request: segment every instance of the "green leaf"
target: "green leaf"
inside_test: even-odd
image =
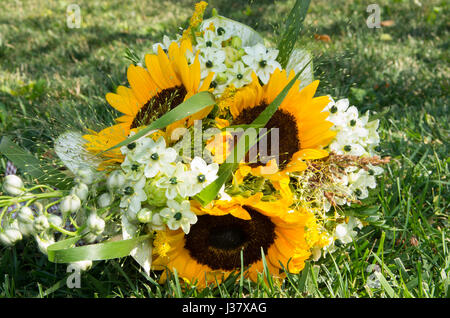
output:
[[[218,178],[213,182],[202,190],[202,191],[194,197],[203,206],[207,205],[210,202],[215,199],[223,184],[227,182],[231,176],[234,170],[238,167],[239,163],[244,157],[248,150],[256,143],[257,139],[255,136],[249,136],[248,144],[244,138],[240,138],[237,144],[233,149],[233,150],[227,158],[226,162],[219,166]],[[278,95],[271,104],[267,106],[264,110],[250,125],[260,128],[264,127],[276,111],[302,72],[298,72],[294,77]],[[238,156],[237,152],[240,149],[246,149]]]
[[[391,298],[398,298],[398,296],[393,289],[389,284],[386,279],[381,273],[377,272],[374,273],[378,280],[379,280],[382,287]]]
[[[299,291],[304,292],[306,291],[306,284],[311,265],[310,262],[305,262],[305,266],[300,277],[298,288]]]
[[[309,7],[310,0],[297,0],[294,6],[289,14],[285,24],[285,27],[278,45],[279,54],[277,59],[283,68],[286,68],[289,58],[297,40],[301,32],[301,29]]]
[[[67,282],[68,274],[67,276],[60,280],[52,286],[44,291],[41,296],[48,296],[61,288],[67,287]]]
[[[215,99],[213,94],[207,91],[203,91],[191,97],[176,107],[153,122],[149,125],[142,129],[134,135],[128,138],[122,142],[104,151],[100,154],[104,153],[116,148],[124,146],[146,135],[151,131],[167,127],[169,125],[179,120],[183,119],[200,111],[214,104],[215,104]]]
[[[0,153],[7,157],[17,168],[19,168],[24,176],[28,175],[32,177],[35,182],[45,183],[47,185],[53,186],[60,189],[67,189],[72,186],[73,182],[67,175],[58,170],[58,168],[50,165],[41,163],[40,160],[24,149],[18,146],[7,137],[3,137],[0,144]]]
[[[72,246],[82,237],[79,236],[54,243],[47,248],[48,256],[49,261],[56,263],[70,263],[87,260],[104,260],[125,257],[129,255],[136,246],[150,238],[150,235],[145,235],[130,239],[111,242],[107,242],[77,247]]]

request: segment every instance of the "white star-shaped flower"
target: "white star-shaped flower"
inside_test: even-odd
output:
[[[212,48],[206,48],[202,50],[200,56],[199,54],[199,58],[201,65],[201,79],[205,79],[210,72],[214,72],[214,78],[217,77],[217,74],[223,73],[226,69],[225,61],[226,55],[224,51],[220,49]]]
[[[240,61],[236,61],[238,62],[235,62],[232,68],[228,68],[226,72],[226,73],[228,80],[227,85],[233,84],[236,88],[239,88],[251,83],[252,79],[252,69],[250,68],[245,67],[245,65]]]
[[[202,37],[198,37],[196,38],[197,42],[197,48],[203,49],[208,48],[212,48],[221,49],[222,47],[222,41],[224,41],[223,36],[219,36],[216,32],[209,30],[205,30],[205,31]]]
[[[129,218],[134,220],[136,215],[141,209],[141,202],[147,200],[147,197],[145,193],[144,188],[146,181],[145,177],[143,177],[136,181],[132,180],[128,180],[122,189],[123,193],[120,204],[120,208],[126,209]]]
[[[163,40],[161,43],[157,43],[153,44],[152,49],[154,53],[154,54],[158,54],[158,47],[160,47],[164,50],[163,51],[167,52],[170,46],[173,42],[178,42],[178,40],[182,37],[179,35],[177,35],[177,39],[175,40],[170,39],[167,35],[165,35],[163,36]]]
[[[343,99],[339,100],[336,102],[330,97],[331,101],[324,109],[324,111],[326,111],[330,113],[329,117],[326,119],[331,122],[336,126],[341,127],[345,127],[345,124],[347,120],[346,110],[347,110],[349,106],[349,102],[348,99]]]
[[[343,130],[339,132],[333,141],[329,146],[331,150],[340,155],[348,155],[361,156],[365,154],[366,150],[359,144],[355,142],[355,136],[348,131]]]
[[[186,171],[186,167],[180,161],[175,165],[169,165],[166,169],[166,174],[156,181],[156,185],[157,187],[166,189],[165,196],[166,194],[167,199],[174,199],[178,194],[183,198],[187,196],[188,189],[187,186],[187,179],[188,177]]]
[[[215,180],[218,178],[217,174],[219,167],[217,163],[213,163],[209,165],[200,157],[195,157],[190,164],[190,171],[187,172],[187,182],[186,186],[187,190],[187,194],[190,196],[194,196]]]
[[[198,219],[195,213],[190,210],[190,205],[189,201],[185,200],[180,203],[174,200],[168,200],[167,204],[167,208],[162,209],[159,214],[165,219],[168,227],[172,230],[176,230],[181,227],[185,234],[189,233],[191,225],[196,223]]]
[[[263,44],[259,43],[252,47],[244,47],[246,55],[242,57],[243,62],[253,70],[265,85],[269,80],[271,75],[277,68],[281,70],[281,66],[276,60],[278,54],[278,50],[274,49],[270,49],[266,48]]]
[[[353,239],[357,236],[358,232],[354,229],[356,228],[361,229],[362,227],[362,223],[357,218],[353,217],[349,217],[348,223],[342,223],[337,225],[335,231],[335,239],[339,239],[343,244],[347,244],[353,241]]]
[[[144,164],[146,164],[144,171],[145,177],[150,178],[154,177],[161,171],[165,171],[166,167],[170,166],[170,163],[174,162],[176,158],[177,154],[176,150],[172,148],[166,148],[166,144],[164,138],[160,137],[155,143],[152,139],[147,149],[147,155],[137,159],[137,162]]]

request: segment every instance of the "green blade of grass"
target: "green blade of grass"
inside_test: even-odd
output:
[[[0,145],[0,153],[7,157],[21,172],[24,175],[29,175],[35,182],[43,182],[48,185],[56,187],[60,189],[69,189],[73,184],[72,180],[56,168],[48,165],[42,164],[39,159],[38,159],[30,153],[13,142],[7,137],[2,137]]]
[[[381,273],[377,272],[375,272],[375,275],[380,282],[381,285],[388,295],[392,298],[398,298],[398,296],[394,291],[392,287],[390,286],[385,277]]]
[[[310,0],[297,0],[289,14],[287,19],[285,23],[285,27],[280,40],[278,47],[279,53],[277,59],[283,68],[286,68],[290,55],[301,32],[302,25],[305,18],[310,4]]]

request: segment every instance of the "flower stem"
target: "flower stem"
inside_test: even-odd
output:
[[[1,214],[0,215],[0,231],[3,231],[2,225],[2,221],[4,214],[5,214],[8,207],[9,206],[5,206],[2,210]]]
[[[77,234],[77,232],[71,232],[64,229],[55,225],[56,224],[50,223],[50,227],[58,231],[63,234],[71,236],[76,236]]]
[[[29,189],[26,189],[27,192],[30,192],[37,189],[45,188],[51,191],[55,191],[54,190],[52,187],[45,185],[37,185]]]
[[[44,214],[48,214],[47,210],[52,206],[57,204],[61,202],[62,200],[63,199],[58,199],[60,200],[57,200],[48,204],[44,207]]]
[[[78,230],[80,228],[77,224],[75,220],[70,216],[69,217],[71,223],[75,228],[76,229]]]

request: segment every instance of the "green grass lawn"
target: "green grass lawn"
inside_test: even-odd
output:
[[[32,240],[23,241],[13,248],[0,248],[0,297],[172,297],[181,296],[206,297],[449,297],[450,263],[448,228],[449,194],[449,44],[449,5],[447,0],[378,0],[381,10],[381,20],[395,22],[378,29],[368,29],[366,6],[374,1],[312,0],[298,46],[309,48],[314,56],[315,77],[321,81],[318,94],[328,94],[337,99],[346,97],[363,112],[369,110],[379,116],[382,153],[393,157],[379,183],[380,190],[376,204],[386,220],[382,227],[365,227],[355,242],[316,262],[310,262],[302,273],[291,276],[279,287],[262,282],[237,284],[231,279],[218,288],[201,290],[181,287],[175,279],[159,286],[157,272],[148,276],[138,271],[138,265],[130,258],[95,263],[92,270],[83,274],[80,289],[66,288],[66,266],[52,264],[40,253]],[[126,68],[131,62],[124,57],[128,47],[140,55],[147,53],[154,42],[159,42],[164,34],[172,35],[185,26],[192,12],[194,1],[145,0],[75,1],[81,7],[82,24],[80,29],[69,29],[66,25],[66,8],[72,1],[21,0],[2,3],[0,14],[0,136],[6,135],[39,156],[48,150],[53,138],[69,128],[89,128],[97,130],[111,123],[116,114],[103,97],[118,85],[126,85]],[[294,1],[240,1],[216,0],[209,3],[221,14],[250,25],[274,44],[280,28]],[[381,269],[379,288],[369,288],[367,266],[376,263]],[[0,177],[7,161],[0,156]],[[316,35],[328,35],[331,41],[319,41]]]

